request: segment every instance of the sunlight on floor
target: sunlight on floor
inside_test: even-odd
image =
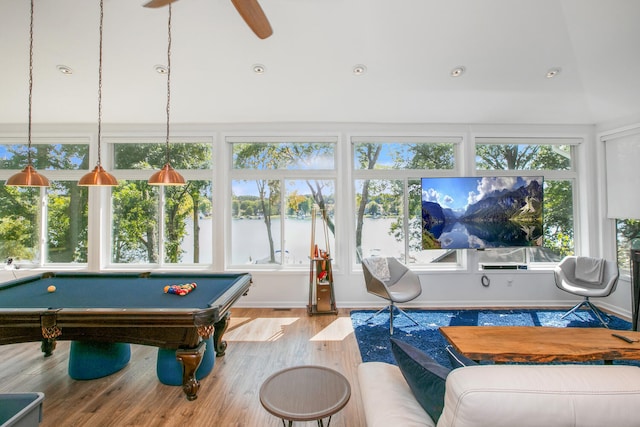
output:
[[[353,326],[350,317],[340,317],[333,322],[319,333],[310,339],[310,341],[339,341],[343,340],[350,334],[354,332]]]
[[[291,325],[299,319],[298,317],[284,317],[280,318],[258,318],[248,321],[241,318],[236,318],[235,321],[242,324],[225,333],[224,338],[228,341],[276,341],[284,335],[283,327]]]

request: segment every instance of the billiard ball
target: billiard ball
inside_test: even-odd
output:
[[[50,285],[49,287],[48,285],[47,291],[51,293],[56,291],[56,287],[54,285]]]

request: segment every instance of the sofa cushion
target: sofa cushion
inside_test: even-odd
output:
[[[364,409],[366,425],[368,427],[435,427],[435,423],[418,403],[398,367],[384,362],[366,362],[358,365],[358,381]]]
[[[436,423],[442,412],[444,405],[445,385],[447,376],[450,370],[438,363],[425,353],[414,347],[404,342],[391,338],[391,347],[396,361],[400,369],[415,397],[418,402]]]
[[[636,427],[640,425],[636,408],[640,406],[640,368],[634,366],[572,365],[478,365],[453,370],[447,377],[445,407],[437,427],[561,427],[568,426],[591,427],[613,426],[620,427]]]

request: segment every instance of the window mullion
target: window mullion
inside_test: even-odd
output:
[[[39,225],[39,229],[38,250],[40,254],[38,264],[40,267],[44,266],[48,257],[47,239],[48,237],[48,210],[47,189],[41,186],[39,194],[41,209],[38,210],[37,216],[37,222]]]

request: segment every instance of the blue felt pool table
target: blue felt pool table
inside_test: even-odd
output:
[[[227,327],[231,307],[240,297],[248,292],[252,279],[249,273],[218,274],[212,273],[98,273],[57,272],[35,275],[0,284],[0,345],[41,340],[45,356],[51,355],[57,340],[68,340],[84,342],[127,343],[155,346],[164,349],[175,349],[183,370],[182,387],[188,399],[195,400],[200,385],[195,373],[202,360],[206,340],[212,336],[216,354],[222,356],[227,348],[222,336]],[[164,292],[165,286],[182,284],[196,283],[196,289],[183,296]],[[50,286],[55,286],[55,292],[48,291]]]

